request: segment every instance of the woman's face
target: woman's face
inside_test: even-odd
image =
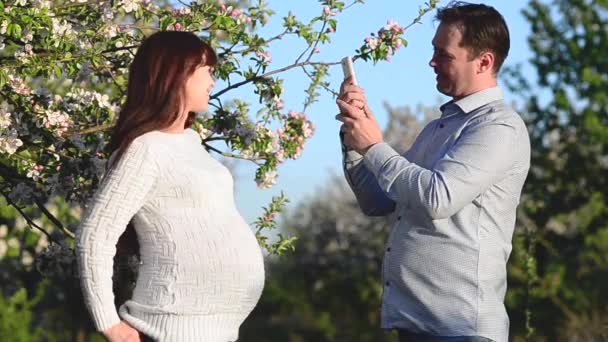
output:
[[[205,111],[208,106],[209,96],[211,89],[215,86],[215,82],[212,76],[213,68],[209,66],[199,66],[186,82],[185,95],[185,99],[187,112],[198,112]]]

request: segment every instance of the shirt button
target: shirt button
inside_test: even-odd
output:
[[[391,249],[389,246],[386,251],[389,252],[391,251]]]
[[[439,128],[444,128],[445,127],[443,123],[442,122],[439,126]]]
[[[390,287],[390,282],[387,281],[385,284],[387,287]]]

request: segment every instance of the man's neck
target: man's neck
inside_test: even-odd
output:
[[[497,82],[495,78],[491,79],[486,82],[482,82],[474,87],[473,87],[463,95],[456,97],[452,98],[453,102],[455,102],[461,99],[476,93],[483,90],[496,87],[497,86]]]

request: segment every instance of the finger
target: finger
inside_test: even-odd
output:
[[[340,88],[340,93],[343,93],[346,86],[350,86],[354,85],[354,80],[352,76],[350,76],[346,78],[342,81]]]
[[[357,109],[363,110],[366,105],[366,104],[364,101],[356,99],[340,99],[354,107],[359,108]]]
[[[352,118],[362,117],[366,114],[360,109],[342,100],[338,99],[336,101],[342,115],[348,116]]]
[[[353,92],[358,93],[365,93],[365,91],[360,87],[351,83],[344,83],[344,86],[343,93]]]
[[[356,120],[346,115],[342,114],[338,114],[337,116],[336,114],[336,120],[340,121],[341,122],[345,125],[350,127],[354,126]]]
[[[337,99],[336,102],[341,114],[344,114],[355,110],[356,108],[343,100],[339,99]]]
[[[340,109],[340,113],[349,115],[353,117],[359,116],[363,114],[363,110],[360,108],[352,104],[340,99],[336,99],[336,105],[338,105],[338,109]]]
[[[367,102],[366,99],[365,95],[363,93],[350,92],[346,93],[345,93],[338,98],[348,103],[354,102],[365,103]]]
[[[366,98],[364,93],[360,92],[347,91],[342,93],[336,98],[342,100],[346,102],[348,102],[351,100],[357,100],[366,101]]]

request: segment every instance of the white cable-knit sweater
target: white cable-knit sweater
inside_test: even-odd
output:
[[[76,250],[85,302],[98,330],[102,331],[120,322],[121,318],[143,333],[159,341],[227,342],[237,340],[239,326],[253,309],[260,297],[264,281],[263,257],[254,234],[235,208],[232,176],[224,166],[209,155],[201,145],[200,137],[195,131],[188,129],[179,135],[154,131],[136,138],[115,166],[104,178],[90,205],[77,233]],[[120,307],[120,318],[115,309],[112,288],[113,257],[117,240],[132,218],[140,246],[141,262],[133,298]]]

